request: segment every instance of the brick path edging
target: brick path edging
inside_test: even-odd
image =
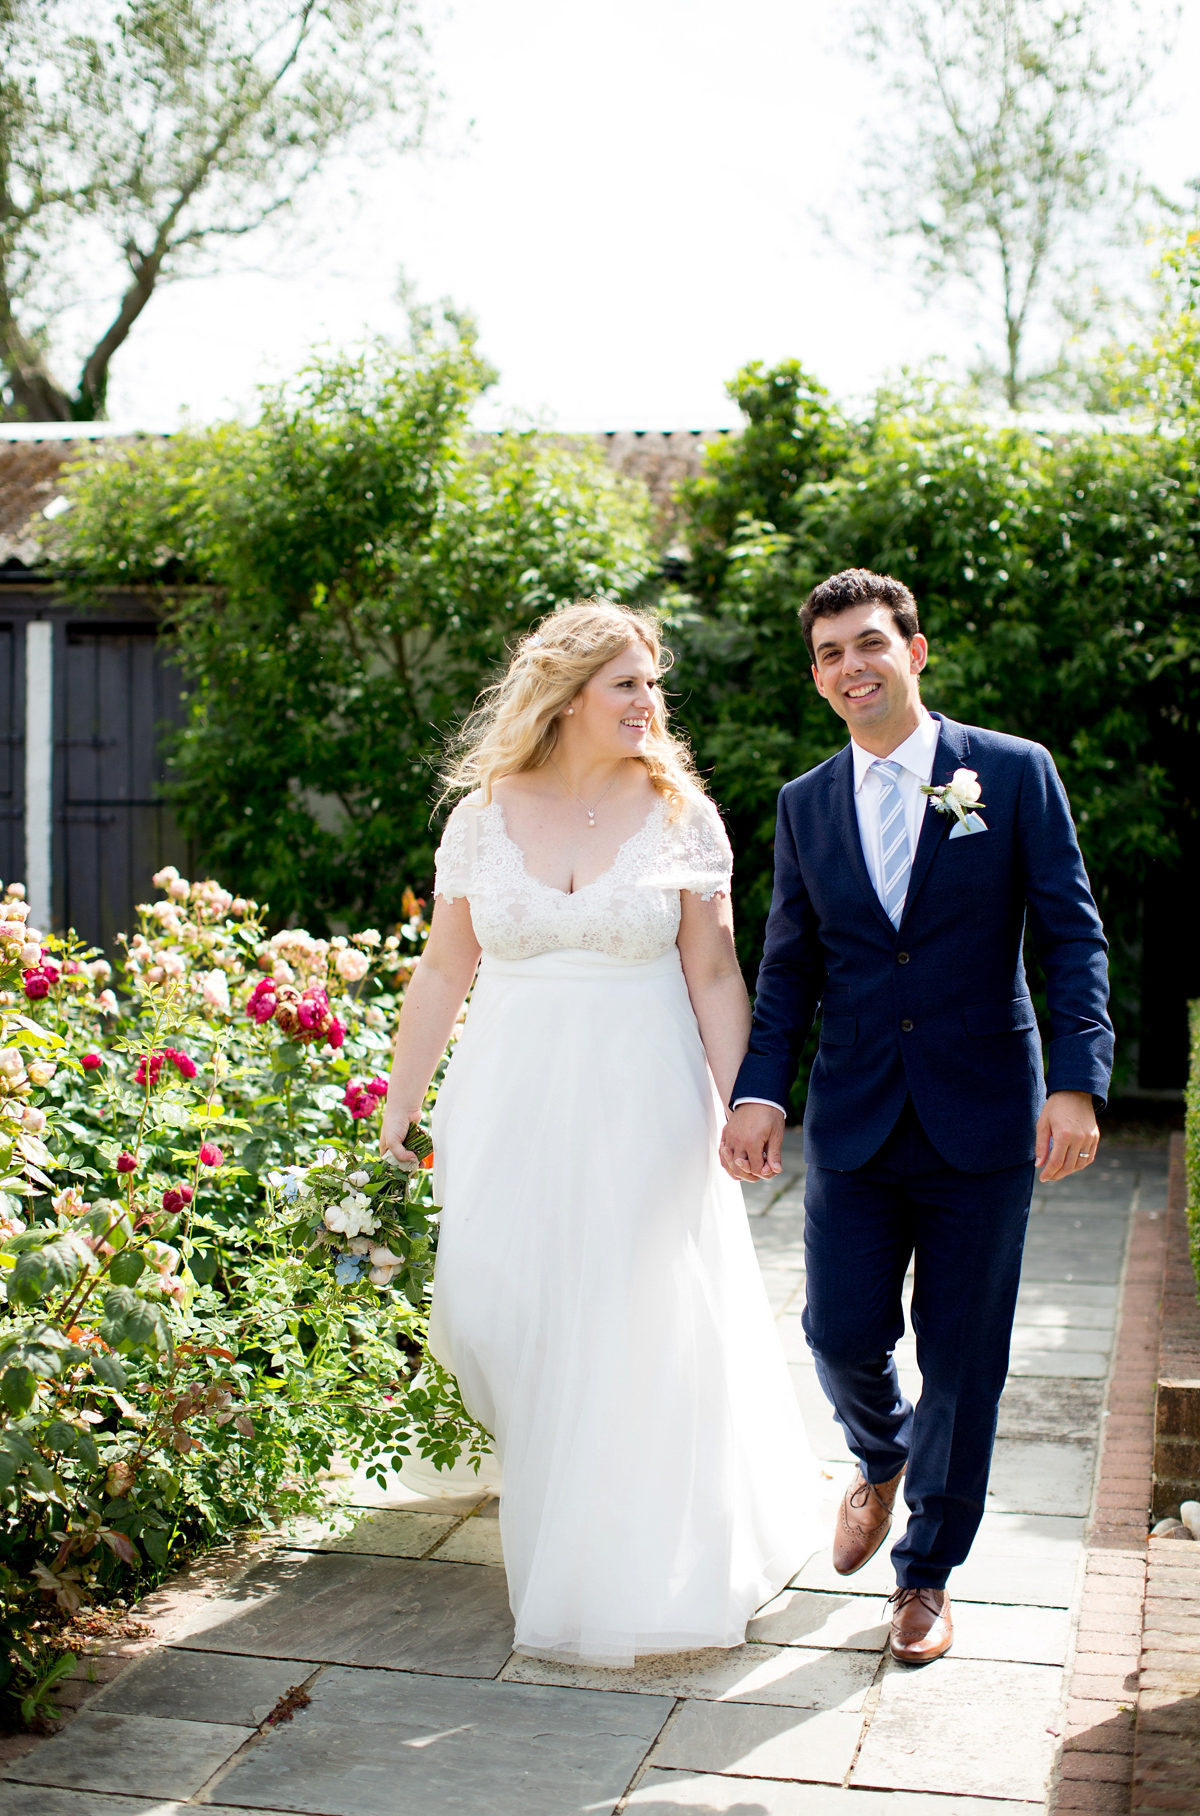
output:
[[[1150,1539],[1147,1548],[1146,1586],[1134,1749],[1131,1816],[1157,1816],[1158,1812],[1200,1813],[1200,1546],[1183,1540]],[[1196,1415],[1195,1379],[1200,1370],[1200,1314],[1188,1246],[1183,1136],[1172,1137],[1162,1288],[1162,1321],[1157,1378],[1159,1382],[1153,1499],[1155,1515],[1173,1513],[1196,1477],[1179,1464],[1188,1447],[1179,1439]],[[1164,1398],[1161,1384],[1172,1379],[1183,1384],[1170,1403],[1180,1430],[1166,1433],[1171,1442],[1164,1447]],[[1171,1460],[1169,1473],[1162,1468],[1165,1447]]]
[[[1153,1451],[1154,1399],[1159,1357],[1161,1294],[1166,1245],[1166,1220],[1160,1212],[1137,1206],[1133,1211],[1091,1523],[1087,1535],[1078,1627],[1067,1689],[1060,1758],[1048,1807],[1053,1816],[1099,1811],[1106,1816],[1129,1816],[1134,1768],[1135,1726],[1146,1575],[1146,1550]]]

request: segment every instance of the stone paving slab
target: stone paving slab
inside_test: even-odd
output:
[[[451,1531],[461,1516],[457,1514],[386,1510],[376,1510],[359,1517],[350,1532],[325,1535],[313,1548],[323,1551],[344,1552],[415,1559],[426,1555]]]
[[[503,1553],[498,1522],[476,1516],[469,1519],[456,1529],[445,1542],[439,1545],[433,1555],[439,1561],[455,1561],[465,1564],[503,1566]]]
[[[1054,1516],[996,1513],[986,1512],[969,1559],[952,1574],[951,1591],[953,1600],[1064,1608],[1070,1605],[1082,1542],[1083,1520]],[[888,1595],[895,1583],[887,1544],[853,1578],[859,1593]],[[844,1586],[846,1579],[838,1577],[827,1552],[811,1559],[789,1586],[828,1591]]]
[[[788,1783],[650,1769],[622,1807],[643,1816],[671,1816],[682,1807],[696,1816],[1040,1816],[1042,1802],[998,1800],[969,1797],[930,1797],[918,1794],[849,1790],[829,1785]]]
[[[376,1558],[345,1554],[291,1554],[281,1553],[250,1571],[231,1594],[202,1611],[174,1642],[192,1649],[463,1676],[494,1677],[510,1653],[512,1624],[504,1572],[466,1565]]]
[[[7,1777],[26,1785],[45,1785],[132,1796],[189,1799],[251,1737],[252,1727],[83,1710],[63,1731],[11,1766]],[[38,1801],[26,1794],[25,1816],[32,1816]]]
[[[847,1592],[822,1593],[808,1590],[786,1589],[756,1615],[748,1625],[747,1638],[758,1642],[825,1649],[844,1649],[880,1653],[889,1629],[879,1599]]]
[[[1041,1666],[977,1661],[950,1656],[938,1661],[936,1668],[910,1668],[889,1662],[880,1689],[879,1702],[851,1777],[851,1785],[1030,1800],[1043,1798],[1052,1761],[1061,1691],[1061,1671]]]
[[[1056,1444],[1025,1439],[1001,1438],[996,1442],[986,1504],[991,1511],[1085,1517],[1090,1510],[1095,1462],[1095,1446]]]
[[[167,1648],[147,1655],[105,1688],[88,1707],[97,1712],[172,1718],[253,1728],[260,1725],[289,1690],[303,1683],[313,1667],[302,1663]]]
[[[862,1729],[862,1715],[836,1711],[812,1711],[716,1702],[689,1701],[683,1704],[652,1751],[651,1762],[656,1766],[766,1778],[842,1784],[851,1767]]]
[[[458,1816],[485,1811],[491,1816],[608,1816],[672,1709],[669,1697],[613,1696],[583,1690],[458,1681],[334,1668],[323,1673],[312,1688],[310,1705],[247,1752],[219,1784],[221,1798],[233,1809],[258,1809],[265,1805],[306,1812],[308,1816]]]
[[[515,1656],[503,1671],[502,1681],[567,1686],[718,1701],[732,1701],[798,1708],[860,1710],[878,1664],[873,1654],[847,1650],[824,1651],[754,1643],[723,1651],[714,1650],[646,1658],[627,1671]]]
[[[191,1816],[200,1807],[207,1816],[245,1816],[245,1810],[234,1811],[228,1805],[169,1800],[119,1796],[39,1786],[36,1795],[36,1809],[27,1786],[0,1782],[0,1816]],[[255,1816],[294,1816],[294,1813],[256,1807]]]

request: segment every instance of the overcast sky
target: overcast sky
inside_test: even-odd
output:
[[[745,360],[799,357],[840,397],[860,396],[889,371],[939,355],[969,359],[977,333],[969,322],[917,301],[900,272],[881,278],[865,260],[835,246],[816,220],[821,211],[851,223],[864,115],[878,91],[844,47],[845,7],[784,0],[458,0],[433,26],[435,67],[447,100],[430,149],[361,173],[362,203],[352,208],[334,191],[321,199],[331,229],[319,248],[271,258],[272,268],[175,285],[157,295],[114,365],[109,414],[153,426],[253,412],[255,385],[293,370],[313,343],[349,344],[368,332],[402,332],[396,284],[401,268],[424,299],[448,295],[478,316],[483,350],[502,373],[482,420],[519,413],[568,429],[720,427],[737,419],[722,387]],[[1180,40],[1155,89],[1153,124],[1141,149],[1150,174],[1172,194],[1200,170],[1194,78],[1200,66],[1200,0],[1188,0]]]

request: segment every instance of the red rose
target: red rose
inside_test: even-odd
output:
[[[42,970],[35,970],[25,973],[24,981],[24,992],[27,998],[32,1001],[44,999],[49,993],[51,981]]]
[[[88,1071],[94,1071],[101,1068],[103,1062],[101,1056],[95,1053],[89,1053],[82,1056],[81,1063],[83,1068]]]
[[[136,1171],[137,1163],[133,1155],[124,1150],[118,1157],[116,1164],[118,1172],[122,1174],[131,1174]]]
[[[192,1203],[194,1196],[194,1189],[189,1185],[184,1185],[179,1188],[179,1194],[185,1205]]]
[[[337,1017],[333,1017],[327,1032],[327,1041],[329,1046],[334,1049],[340,1049],[344,1043],[346,1031],[345,1027]]]
[[[386,1097],[388,1090],[388,1080],[381,1076],[377,1076],[367,1083],[367,1090],[377,1097]]]
[[[184,1051],[168,1050],[167,1055],[185,1080],[193,1079],[197,1074],[197,1068],[194,1061]]]
[[[162,1203],[164,1211],[170,1214],[175,1214],[184,1208],[185,1201],[181,1191],[177,1189],[169,1189],[162,1195]]]

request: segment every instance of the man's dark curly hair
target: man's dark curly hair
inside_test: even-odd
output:
[[[816,619],[834,617],[856,606],[877,603],[889,606],[899,632],[910,645],[920,629],[915,599],[907,586],[894,578],[864,569],[852,568],[831,576],[813,589],[802,606],[800,616],[802,633],[811,658],[815,662],[812,626]]]

